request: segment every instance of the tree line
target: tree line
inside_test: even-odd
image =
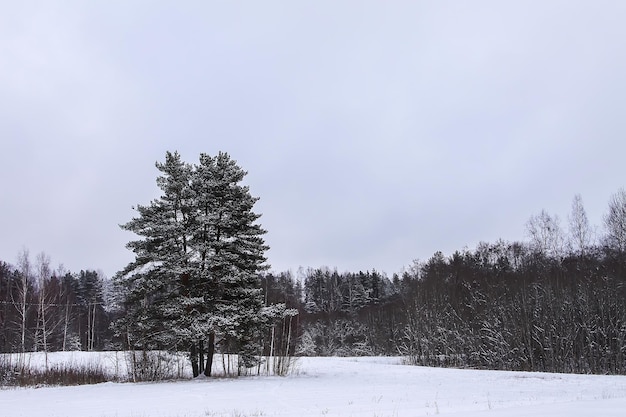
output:
[[[102,273],[92,270],[82,270],[77,273],[66,271],[63,267],[53,270],[48,256],[44,253],[39,254],[32,260],[27,249],[20,252],[16,266],[0,260],[0,352],[58,351],[75,350],[99,350],[114,348],[112,333],[109,327],[113,316],[106,299],[109,292],[108,281]]]
[[[620,189],[610,200],[602,236],[590,225],[580,196],[575,196],[566,227],[562,226],[559,218],[544,211],[530,217],[527,225],[528,241],[481,243],[474,249],[457,251],[448,257],[439,251],[426,261],[416,261],[406,270],[389,278],[375,271],[352,273],[323,268],[302,270],[295,277],[290,272],[264,276],[275,297],[298,309],[299,339],[296,353],[302,355],[405,355],[410,363],[433,366],[452,366],[515,370],[593,373],[626,373],[626,192]]]
[[[610,199],[602,234],[590,225],[580,196],[575,196],[565,228],[558,217],[542,211],[527,220],[528,241],[481,243],[475,248],[459,250],[448,256],[438,251],[427,261],[415,261],[409,268],[390,277],[378,271],[339,272],[328,267],[300,269],[296,272],[267,272],[264,232],[252,207],[257,200],[241,182],[246,174],[228,154],[201,155],[196,165],[183,162],[179,154],[167,152],[165,162],[155,164],[160,173],[156,182],[163,194],[157,199],[136,207],[137,216],[122,226],[139,237],[128,244],[136,259],[109,281],[96,271],[52,271],[46,254],[38,255],[33,265],[26,251],[20,254],[16,267],[0,261],[0,349],[4,352],[113,349],[186,352],[195,375],[211,373],[213,353],[234,353],[238,359],[235,372],[261,365],[264,357],[282,357],[292,355],[404,355],[411,364],[561,372],[626,373],[626,192],[622,188]]]

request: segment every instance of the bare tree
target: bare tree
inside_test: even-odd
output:
[[[37,321],[35,333],[35,347],[37,351],[40,347],[45,352],[46,370],[48,366],[47,359],[47,353],[49,349],[48,343],[48,339],[53,329],[51,322],[51,318],[50,310],[52,305],[51,298],[54,294],[49,294],[48,287],[51,276],[50,257],[41,251],[36,257],[36,276],[38,289],[37,312]]]
[[[537,215],[531,216],[526,225],[527,232],[531,240],[531,246],[536,250],[549,256],[556,257],[562,256],[565,248],[565,238],[564,233],[560,225],[560,220],[557,215],[552,216],[543,210]]]
[[[62,351],[66,351],[68,346],[68,333],[70,325],[70,320],[72,319],[74,302],[73,297],[73,293],[71,289],[71,280],[67,279],[68,272],[67,272],[62,264],[60,264],[57,269],[56,274],[60,281],[60,285],[59,302],[63,301],[63,311],[61,319],[62,323],[62,342],[61,347]]]
[[[12,302],[17,311],[17,317],[19,321],[20,337],[18,364],[18,370],[23,371],[25,366],[26,336],[28,313],[28,307],[29,287],[32,276],[29,254],[28,250],[24,248],[18,255],[18,264],[19,284],[16,292],[16,296],[12,296]]]
[[[569,218],[569,230],[570,244],[573,250],[582,255],[584,255],[587,248],[593,244],[593,232],[589,224],[586,212],[583,205],[581,194],[576,194],[572,202],[571,212]]]
[[[617,193],[612,195],[609,201],[609,209],[607,213],[604,217],[604,223],[606,230],[605,240],[607,245],[621,252],[626,252],[626,191],[624,188],[620,188]]]

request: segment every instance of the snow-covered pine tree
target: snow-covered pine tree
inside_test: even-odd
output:
[[[264,252],[268,249],[262,237],[265,232],[256,222],[260,215],[253,212],[253,206],[258,199],[251,196],[249,188],[240,184],[246,174],[227,153],[220,152],[215,158],[201,153],[199,164],[191,166],[182,162],[178,153],[167,152],[165,163],[156,166],[164,174],[156,180],[164,194],[148,206],[138,206],[139,216],[121,227],[140,235],[141,239],[129,243],[128,247],[135,252],[136,259],[119,273],[116,280],[121,288],[126,308],[126,316],[118,322],[118,331],[125,330],[131,341],[140,342],[144,348],[184,348],[189,350],[194,377],[203,371],[208,377],[211,372],[213,353],[217,342],[224,350],[239,354],[240,368],[253,366],[260,352],[259,341],[264,330],[285,312],[284,305],[264,307],[262,292],[257,282],[260,271],[266,269]],[[202,359],[206,348],[207,359],[205,364]]]
[[[268,327],[267,314],[268,310],[264,309],[262,291],[258,283],[259,273],[266,268],[264,252],[268,249],[262,237],[265,232],[256,222],[260,215],[253,212],[253,207],[258,198],[252,197],[247,186],[240,184],[246,174],[227,153],[220,152],[215,158],[201,153],[199,163],[194,172],[192,186],[196,199],[198,214],[196,218],[195,232],[191,243],[196,257],[195,279],[202,285],[205,302],[203,312],[205,316],[203,324],[207,333],[207,361],[204,374],[210,375],[212,355],[217,335],[224,349],[239,354],[239,369],[254,366],[260,350],[259,342],[262,330]]]
[[[192,168],[182,161],[179,154],[167,152],[165,163],[155,163],[161,174],[157,179],[157,183],[163,194],[160,198],[152,201],[147,206],[139,205],[135,208],[139,215],[120,227],[138,235],[140,239],[127,243],[127,248],[134,252],[135,260],[117,274],[114,280],[119,299],[118,304],[123,308],[123,317],[114,324],[116,331],[128,344],[130,348],[139,348],[145,351],[152,349],[178,349],[177,345],[186,341],[173,331],[183,316],[183,307],[179,301],[181,276],[188,272],[189,266],[190,251],[187,244],[192,210],[192,196],[189,186]]]

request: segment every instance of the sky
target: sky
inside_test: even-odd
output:
[[[344,271],[377,270],[390,275],[441,250],[445,255],[485,242],[525,240],[527,219],[543,210],[560,217],[565,228],[573,197],[580,193],[591,224],[601,227],[610,196],[626,185],[626,1],[531,0],[522,2],[482,1],[176,1],[26,1],[4,3],[0,21],[0,260],[15,264],[19,252],[46,253],[54,266],[62,264],[67,270],[96,269],[111,277],[134,258],[124,245],[136,237],[118,227],[136,215],[132,208],[158,197],[156,161],[164,161],[165,151],[178,151],[186,162],[196,163],[200,153],[228,152],[248,174],[245,181],[254,196],[261,197],[255,208],[266,231],[267,256],[274,272],[324,266]]]

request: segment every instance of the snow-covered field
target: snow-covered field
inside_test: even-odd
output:
[[[401,365],[399,358],[368,357],[364,358],[302,358],[298,360],[295,373],[287,377],[266,377],[224,378],[155,383],[110,383],[73,387],[13,388],[0,390],[0,417],[90,417],[156,417],[337,416],[398,417],[405,416],[454,415],[474,417],[561,416],[626,416],[626,376],[596,376],[429,368]],[[72,359],[75,363],[97,360],[99,356],[82,353]],[[103,359],[109,368],[121,362],[109,356]]]

